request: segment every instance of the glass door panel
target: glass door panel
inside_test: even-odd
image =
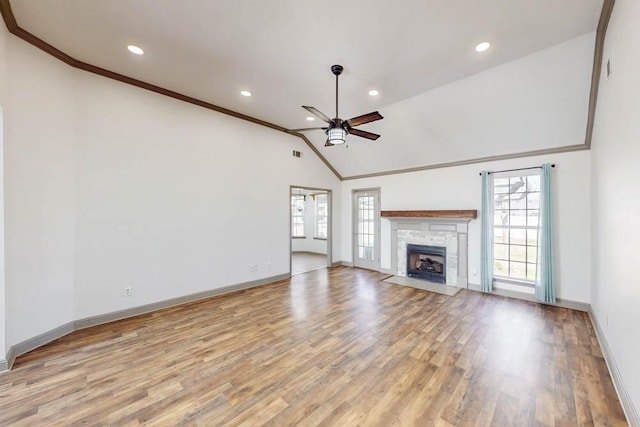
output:
[[[354,227],[354,266],[363,268],[378,269],[379,265],[379,195],[378,191],[360,191],[354,193],[353,213]]]

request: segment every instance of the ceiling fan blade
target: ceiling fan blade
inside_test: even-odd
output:
[[[328,123],[330,123],[331,121],[332,120],[323,113],[316,109],[316,108],[308,106],[303,106],[301,107],[305,109],[308,111],[312,114],[324,121]]]
[[[378,111],[377,111],[349,119],[346,122],[348,126],[353,127],[379,120],[384,118],[380,115]]]
[[[380,135],[373,133],[357,129],[349,129],[349,134],[355,135],[358,136],[372,140],[377,140],[380,136]]]
[[[314,130],[325,130],[328,128],[326,127],[313,127],[311,128],[307,128],[295,129],[291,129],[287,131],[289,132],[300,132]]]
[[[329,139],[327,139],[324,146],[326,147],[330,147],[335,145],[331,143],[330,144]]]

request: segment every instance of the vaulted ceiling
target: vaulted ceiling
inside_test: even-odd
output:
[[[577,144],[584,135],[564,135],[556,141],[515,141],[511,145],[483,143],[473,136],[487,131],[486,142],[497,138],[484,127],[519,124],[513,105],[506,105],[503,118],[478,117],[487,94],[476,93],[480,84],[494,85],[522,74],[518,68],[508,66],[511,61],[536,53],[540,61],[558,61],[560,68],[584,70],[575,80],[581,85],[590,80],[594,38],[575,43],[574,50],[539,52],[595,31],[603,0],[539,0],[531,1],[487,0],[405,0],[398,2],[371,0],[304,2],[296,0],[253,1],[211,0],[91,0],[13,0],[10,5],[19,26],[75,59],[290,129],[320,125],[319,121],[309,122],[301,105],[312,105],[334,117],[334,78],[329,69],[332,64],[341,64],[346,68],[340,80],[340,117],[347,118],[379,109],[386,119],[361,128],[383,134],[376,143],[350,136],[348,146],[324,147],[325,137],[321,131],[305,133],[314,146],[344,177]],[[482,99],[467,110],[459,103],[464,97],[453,83],[498,66],[502,66],[500,74],[483,76],[467,94]],[[555,106],[561,111],[583,102],[585,121],[589,87],[582,98]],[[513,104],[508,85],[497,90],[495,101]],[[479,55],[473,48],[481,41],[491,41],[491,49]],[[125,47],[136,44],[145,50],[144,56],[132,55]],[[565,87],[566,79],[547,82]],[[367,95],[370,88],[381,92],[377,97]],[[241,89],[253,92],[251,97],[240,96]],[[522,95],[536,98],[536,88]],[[537,62],[531,60],[531,72],[535,74]],[[554,101],[523,99],[523,103]]]

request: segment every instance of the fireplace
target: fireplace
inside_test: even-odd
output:
[[[446,284],[446,247],[411,244],[407,244],[407,276],[427,280],[433,282]]]
[[[446,276],[443,280],[445,285],[461,288],[468,288],[468,223],[477,216],[477,211],[472,211],[382,211],[381,216],[389,219],[391,232],[391,250],[390,271],[400,277],[407,277],[407,244],[435,246],[446,248],[446,259],[444,263],[444,271]]]

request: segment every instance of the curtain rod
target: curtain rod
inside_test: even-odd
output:
[[[494,171],[489,171],[488,174],[506,172],[518,171],[522,170],[539,169],[543,167],[541,166],[537,166],[535,167],[519,168],[506,170]],[[555,168],[555,164],[550,164],[552,165],[550,166]],[[478,174],[481,175],[481,173]]]

